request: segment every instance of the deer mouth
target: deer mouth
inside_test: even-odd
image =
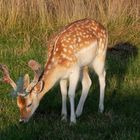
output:
[[[19,121],[20,124],[27,123],[29,120],[30,119],[24,118],[20,118]]]

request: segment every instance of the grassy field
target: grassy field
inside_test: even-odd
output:
[[[97,76],[91,72],[91,76],[93,83],[86,101],[83,113],[81,117],[77,119],[77,125],[69,126],[69,122],[61,122],[61,97],[58,84],[44,97],[40,104],[40,105],[32,119],[26,124],[19,124],[18,120],[19,118],[19,112],[16,103],[16,99],[11,97],[9,93],[13,90],[10,86],[0,82],[0,140],[28,140],[32,139],[37,140],[53,140],[58,139],[63,140],[70,140],[74,139],[81,140],[140,140],[140,6],[139,1],[135,0],[123,0],[118,1],[114,0],[110,0],[106,1],[102,0],[86,0],[88,1],[80,0],[60,0],[62,1],[52,0],[47,1],[45,0],[36,0],[32,1],[26,0],[8,0],[8,5],[6,0],[0,0],[0,50],[0,63],[4,63],[9,67],[11,75],[16,82],[19,76],[28,73],[33,76],[32,71],[27,66],[27,62],[31,59],[35,59],[43,65],[47,59],[47,43],[49,35],[58,30],[62,26],[75,20],[82,18],[89,17],[100,21],[109,31],[109,48],[107,55],[106,65],[107,75],[106,81],[107,81],[105,100],[105,110],[103,114],[98,113],[99,91],[99,86]],[[81,86],[79,83],[77,90],[75,102],[78,103],[81,92]],[[68,102],[68,110],[69,108],[69,100]],[[0,77],[3,75],[0,72]]]

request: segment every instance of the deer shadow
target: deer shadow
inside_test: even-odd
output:
[[[118,89],[122,88],[123,83],[125,82],[125,78],[128,72],[129,67],[131,67],[131,65],[135,60],[138,54],[138,50],[136,46],[131,44],[132,43],[126,42],[121,42],[116,44],[110,49],[108,49],[107,54],[107,76],[108,74],[107,78],[110,79],[115,77],[116,81],[115,82],[114,91],[113,89],[113,94],[115,94],[116,89]],[[109,84],[108,82],[107,84]]]
[[[133,105],[131,109],[132,112],[133,108],[135,110],[134,106],[135,107],[139,105],[139,104],[137,99],[139,98],[138,94],[132,94],[135,93],[136,93],[135,89],[131,89],[129,86],[129,80],[131,80],[131,78],[129,75],[129,74],[133,76],[134,76],[134,73],[129,70],[132,69],[136,69],[134,68],[133,68],[133,64],[137,58],[138,54],[138,48],[134,45],[128,42],[121,42],[116,44],[110,49],[108,49],[107,54],[107,64],[106,62],[107,68],[107,78],[106,76],[107,84],[107,97],[108,95],[106,102],[105,102],[109,107],[112,106],[113,110],[117,112],[125,111],[125,107],[126,107],[128,103],[128,107],[132,102]],[[133,96],[137,96],[136,98]],[[132,93],[131,92],[132,90]],[[117,105],[118,104],[120,105]]]

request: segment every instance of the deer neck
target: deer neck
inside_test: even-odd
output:
[[[44,73],[41,79],[44,83],[44,85],[43,89],[41,93],[39,93],[39,99],[40,99],[54,86],[61,77],[62,75],[62,68],[60,67],[56,67],[54,68],[53,68],[49,70],[48,69],[44,71]]]

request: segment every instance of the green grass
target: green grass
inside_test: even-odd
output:
[[[35,114],[30,121],[26,124],[19,124],[18,120],[19,118],[19,112],[16,103],[16,99],[10,97],[9,93],[11,92],[12,88],[8,85],[1,82],[0,85],[0,140],[11,140],[15,139],[19,140],[38,139],[36,140],[57,139],[63,139],[67,140],[72,139],[79,139],[88,140],[92,139],[97,140],[139,140],[140,138],[140,69],[140,46],[134,46],[130,43],[121,43],[115,46],[116,50],[108,51],[107,56],[106,66],[107,72],[107,81],[105,101],[105,111],[102,115],[98,113],[99,91],[99,86],[97,76],[93,73],[91,73],[93,84],[91,88],[87,99],[85,104],[83,113],[81,117],[77,119],[77,124],[73,126],[69,126],[69,120],[67,123],[61,122],[61,116],[60,118],[61,108],[61,96],[59,86],[55,86],[43,99],[40,104],[40,105]],[[46,59],[46,49],[44,43],[37,38],[31,35],[25,34],[21,34],[15,37],[14,35],[0,37],[0,63],[7,64],[10,70],[12,78],[16,81],[20,75],[22,75],[29,72],[32,77],[33,75],[32,71],[27,67],[27,63],[29,59],[34,59],[38,61],[43,65]],[[77,90],[76,99],[76,103],[77,105],[80,95],[81,91],[81,87],[80,83]],[[68,103],[68,111],[69,109],[69,101]],[[2,76],[0,72],[0,77]]]

